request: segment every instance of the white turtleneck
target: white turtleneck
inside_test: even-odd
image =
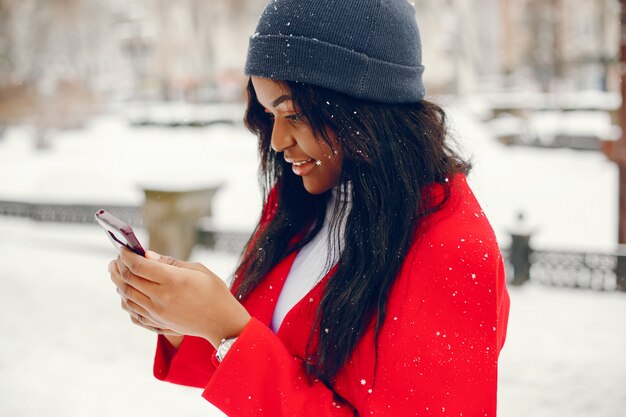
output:
[[[350,207],[348,187],[338,187],[333,188],[327,207],[324,225],[315,237],[299,251],[294,261],[278,299],[272,320],[272,329],[277,332],[285,317],[292,308],[325,276],[338,260],[343,245],[345,224]],[[330,222],[334,213],[337,198],[347,201],[348,205],[339,227],[339,248],[335,248],[334,239],[330,239]]]

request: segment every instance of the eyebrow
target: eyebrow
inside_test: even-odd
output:
[[[276,107],[280,105],[282,103],[288,100],[292,100],[292,97],[289,95],[283,95],[279,97],[272,102],[272,107]]]

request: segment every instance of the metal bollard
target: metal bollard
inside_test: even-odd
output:
[[[531,252],[530,243],[531,233],[525,231],[523,226],[524,220],[524,214],[519,212],[518,217],[519,230],[515,232],[511,232],[510,262],[514,270],[514,276],[511,285],[520,286],[530,280]]]

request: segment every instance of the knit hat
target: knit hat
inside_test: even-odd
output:
[[[422,78],[424,68],[421,64],[421,48],[420,37],[415,17],[415,9],[405,0],[271,0],[261,16],[256,31],[250,40],[245,71],[246,75],[286,81],[295,81],[325,87],[358,98],[387,103],[400,103],[421,101],[425,93]]]

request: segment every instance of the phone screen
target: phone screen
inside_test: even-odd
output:
[[[117,250],[124,246],[141,256],[145,256],[145,251],[132,230],[131,226],[104,210],[99,210],[95,215],[96,220],[105,231],[109,239]]]

